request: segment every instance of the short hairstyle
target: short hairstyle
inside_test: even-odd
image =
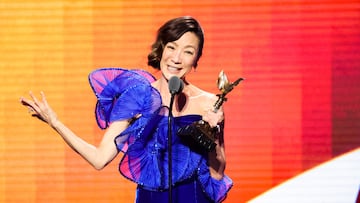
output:
[[[186,16],[175,18],[170,20],[160,27],[157,33],[156,41],[152,44],[151,51],[148,55],[148,65],[149,65],[156,69],[160,69],[160,62],[163,52],[165,46],[168,42],[172,42],[178,40],[184,33],[188,32],[192,32],[198,37],[199,41],[199,47],[196,59],[194,63],[194,68],[197,68],[197,63],[202,54],[202,50],[204,45],[204,36],[203,31],[199,23],[192,17]]]

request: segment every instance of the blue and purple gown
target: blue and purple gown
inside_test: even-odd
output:
[[[100,128],[104,129],[108,127],[109,123],[120,120],[130,120],[137,115],[142,115],[132,122],[130,126],[115,138],[115,143],[119,151],[124,153],[119,165],[119,171],[126,178],[138,184],[136,198],[136,202],[152,202],[157,203],[168,202],[168,172],[168,109],[162,105],[162,99],[158,90],[150,84],[156,80],[150,73],[140,70],[130,70],[119,68],[104,68],[93,71],[89,76],[89,82],[97,98],[97,102],[95,110],[96,119]],[[201,115],[186,115],[173,118],[172,124],[172,192],[173,202],[183,203],[196,203],[219,202],[224,200],[233,183],[231,179],[226,175],[220,180],[214,179],[210,175],[207,159],[207,153],[193,150],[185,144],[176,134],[177,129],[182,126],[188,125],[201,119]],[[119,141],[121,136],[128,136],[126,142]]]

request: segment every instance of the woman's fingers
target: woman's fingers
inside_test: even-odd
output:
[[[213,127],[217,126],[217,124],[223,121],[224,117],[223,113],[222,111],[214,112],[210,110],[208,111],[207,111],[203,117],[203,119],[209,123],[211,127]]]
[[[32,100],[25,99],[25,101],[28,105],[29,106],[37,113],[41,112],[40,111],[40,109],[41,103],[39,103],[35,95],[30,91],[29,94]]]
[[[44,121],[48,123],[49,125],[53,126],[57,121],[57,117],[56,112],[54,112],[48,103],[44,92],[42,91],[40,92],[41,96],[41,102],[38,102],[39,106],[40,109],[42,114],[39,115],[39,118]]]
[[[23,97],[20,98],[20,100],[21,104],[28,108],[28,113],[32,115],[30,116],[36,117],[41,120],[45,122],[48,122],[46,118],[49,117],[49,109],[50,109],[46,100],[45,94],[42,92],[40,93],[42,98],[41,103],[34,94],[30,91],[29,94],[31,98],[32,99],[27,99]]]
[[[21,97],[20,100],[21,104],[27,108],[29,113],[31,113],[35,112],[34,104],[35,106],[34,102],[25,98]]]
[[[32,106],[29,104],[29,100],[25,99],[27,98],[21,97],[20,100],[21,104],[25,106]]]
[[[39,103],[35,95],[30,91],[29,94],[32,99],[34,104],[37,106],[39,106]]]
[[[46,97],[43,91],[40,92],[42,99],[42,101],[46,108],[49,108],[48,101],[47,103]]]

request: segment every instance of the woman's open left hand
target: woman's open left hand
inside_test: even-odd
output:
[[[34,96],[32,92],[29,93],[31,99],[27,99],[23,97],[20,98],[20,100],[21,104],[28,108],[28,112],[32,115],[30,116],[36,117],[41,120],[47,123],[51,126],[54,126],[58,119],[56,114],[51,108],[48,104],[44,93],[40,91],[41,97],[42,97],[40,102],[35,96]]]

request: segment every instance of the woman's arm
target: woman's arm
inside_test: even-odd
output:
[[[203,120],[207,121],[211,127],[216,127],[219,129],[218,130],[215,142],[217,144],[215,149],[213,152],[209,152],[208,154],[209,162],[209,168],[211,176],[216,179],[219,180],[223,178],[226,164],[224,142],[224,116],[223,109],[221,108],[216,112],[212,112],[214,111],[210,110],[203,116]]]
[[[51,127],[57,131],[57,132],[72,149],[79,154],[96,169],[100,170],[105,167],[108,163],[112,161],[118,153],[114,140],[116,136],[118,136],[128,125],[128,121],[118,121],[113,123],[109,126],[102,139],[100,143],[97,147],[88,143],[79,137],[75,134],[68,128],[62,123],[59,121]]]
[[[112,161],[116,155],[117,155],[118,151],[114,142],[115,137],[121,133],[128,125],[128,121],[120,121],[114,122],[109,126],[102,139],[98,147],[95,146],[88,143],[75,134],[58,119],[55,113],[48,104],[45,96],[43,92],[41,92],[42,100],[40,101],[30,92],[31,99],[21,98],[20,102],[29,109],[29,111],[33,117],[36,117],[43,121],[53,128],[64,140],[71,148],[79,154],[87,161],[96,169],[99,170],[105,167],[108,163]],[[124,136],[124,142],[126,139]]]

